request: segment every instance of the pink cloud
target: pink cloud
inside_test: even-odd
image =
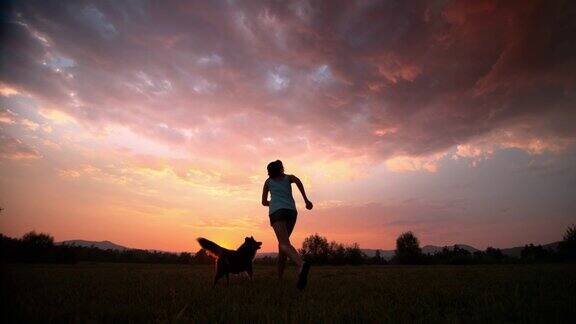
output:
[[[306,10],[287,5],[189,4],[172,11],[171,5],[120,5],[113,7],[71,4],[65,9],[19,5],[20,18],[13,17],[10,41],[16,49],[27,50],[29,59],[16,66],[16,56],[4,56],[9,65],[4,82],[12,87],[24,89],[41,102],[61,110],[83,122],[95,124],[116,123],[126,125],[147,137],[187,146],[189,141],[179,130],[193,129],[206,147],[206,154],[219,154],[211,149],[233,142],[239,147],[250,147],[265,151],[265,144],[253,139],[260,137],[253,125],[265,125],[274,138],[296,136],[280,130],[298,126],[298,133],[307,133],[313,150],[325,150],[332,146],[347,147],[349,152],[363,152],[374,156],[375,160],[403,156],[421,156],[441,152],[528,116],[575,118],[567,109],[574,84],[569,76],[574,63],[568,48],[554,49],[563,40],[552,42],[550,38],[563,16],[561,8],[537,1],[522,5],[522,11],[511,5],[502,9],[490,0],[473,4],[448,3],[444,6],[423,6],[403,4],[391,9],[386,4],[333,6],[329,11],[321,5],[306,5]],[[373,135],[374,129],[398,129],[383,140]],[[47,68],[40,63],[45,56],[60,58]],[[555,135],[574,138],[573,131]],[[77,17],[82,15],[91,17],[81,24]],[[130,19],[122,18],[122,12],[131,14]],[[242,113],[246,121],[235,119]],[[559,56],[551,60],[554,50]],[[542,131],[554,131],[554,126]]]
[[[0,159],[17,160],[34,160],[42,158],[42,154],[35,149],[25,144],[21,141],[8,135],[3,132],[0,132]]]

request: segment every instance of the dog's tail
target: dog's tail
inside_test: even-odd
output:
[[[203,238],[198,238],[197,240],[202,248],[206,250],[208,254],[209,254],[215,257],[220,257],[226,250],[226,249],[207,239]]]

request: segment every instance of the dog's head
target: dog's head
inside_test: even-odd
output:
[[[262,244],[262,242],[260,242],[256,241],[252,236],[250,237],[246,237],[245,240],[244,245],[248,246],[249,248],[254,250],[255,251],[260,249]]]

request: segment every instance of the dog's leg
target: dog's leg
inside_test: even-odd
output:
[[[218,275],[217,273],[214,278],[213,284],[212,288],[215,288],[218,281],[220,277],[219,273]]]
[[[212,288],[216,288],[215,287],[219,279],[223,276],[223,272],[222,268],[217,261],[216,265],[215,274]]]
[[[248,274],[249,281],[252,282],[253,282],[253,270],[251,266],[247,269],[246,273]]]

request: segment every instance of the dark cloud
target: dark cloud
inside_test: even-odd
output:
[[[573,18],[576,8],[573,1],[295,1],[291,2],[177,1],[151,2],[26,1],[16,3],[2,21],[3,43],[0,60],[2,82],[36,97],[46,105],[66,111],[80,121],[92,124],[119,123],[142,134],[193,148],[202,147],[216,155],[229,156],[231,151],[246,158],[255,154],[247,146],[266,153],[268,149],[262,138],[271,137],[289,142],[305,136],[313,149],[343,155],[369,155],[376,161],[398,155],[427,156],[501,130],[530,129],[531,138],[572,143],[576,137],[575,126],[576,24]]]

